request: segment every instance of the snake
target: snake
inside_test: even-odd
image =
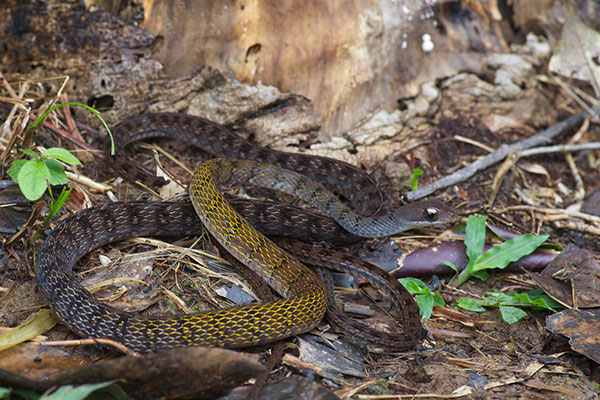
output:
[[[289,249],[300,254],[307,263],[355,274],[389,293],[400,309],[403,331],[396,334],[364,333],[364,325],[348,323],[332,303],[331,286],[326,274],[318,274],[256,229],[257,224],[272,230],[274,226],[257,207],[257,202],[238,202],[236,206],[225,197],[223,190],[243,184],[268,187],[295,195],[333,218],[333,223],[292,206],[284,206],[275,212],[290,230],[301,227],[335,236],[340,227],[351,232],[340,240],[385,236],[413,228],[448,222],[454,217],[454,210],[437,200],[422,201],[391,209],[376,181],[358,167],[331,158],[277,151],[254,144],[226,127],[202,118],[176,113],[156,113],[130,117],[112,129],[119,145],[112,167],[131,180],[141,179],[163,183],[140,164],[122,161],[125,147],[136,141],[156,137],[173,137],[198,147],[216,156],[197,167],[188,186],[191,204],[171,202],[115,202],[89,208],[62,220],[47,237],[39,253],[36,272],[39,285],[59,318],[79,336],[114,339],[135,351],[143,352],[172,347],[201,345],[235,348],[266,344],[309,331],[319,324],[327,312],[350,332],[367,337],[376,337],[375,342],[406,349],[414,346],[421,337],[420,317],[414,300],[399,283],[369,264],[335,252],[322,250],[310,245],[284,244]],[[200,234],[205,229],[232,256],[265,281],[282,298],[271,302],[222,309],[191,315],[163,317],[144,317],[116,310],[95,298],[73,277],[73,267],[81,257],[99,246],[136,236],[180,236]],[[276,208],[267,202],[263,209]]]

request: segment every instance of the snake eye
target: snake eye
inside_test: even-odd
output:
[[[426,221],[432,222],[437,221],[439,216],[439,212],[437,208],[432,207],[428,207],[423,210],[423,216]]]

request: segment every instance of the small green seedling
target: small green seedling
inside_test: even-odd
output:
[[[483,280],[489,277],[487,270],[492,269],[503,269],[510,263],[518,260],[534,251],[550,236],[544,235],[527,234],[516,237],[490,249],[487,252],[483,253],[485,238],[485,216],[470,216],[467,221],[465,237],[465,243],[467,255],[469,260],[468,264],[463,271],[461,271],[455,280],[454,284],[457,288],[473,276]],[[444,264],[457,271],[457,267],[445,260]]]
[[[68,178],[65,172],[64,167],[59,161],[63,162],[69,165],[81,165],[81,162],[67,150],[60,148],[53,147],[46,150],[43,153],[39,154],[34,151],[25,149],[18,149],[22,152],[29,156],[31,159],[23,159],[15,161],[7,171],[10,177],[18,184],[21,191],[26,198],[31,201],[35,201],[39,199],[47,189],[50,190],[51,185],[63,185],[68,182]]]
[[[52,147],[39,154],[32,150],[24,149],[18,149],[27,155],[29,159],[21,159],[14,162],[7,171],[10,177],[18,184],[21,191],[26,198],[31,201],[37,201],[47,189],[51,198],[50,210],[42,226],[43,230],[68,199],[72,189],[64,187],[56,200],[52,194],[52,186],[64,185],[69,181],[61,162],[70,165],[81,165],[80,161],[68,151],[62,148]],[[30,129],[34,129],[42,123],[49,113],[58,108],[67,105],[84,107],[99,118],[107,130],[111,141],[111,154],[114,154],[114,143],[111,132],[106,122],[97,110],[82,103],[70,102],[53,106],[46,111],[33,123]],[[39,236],[39,230],[34,236]]]
[[[416,168],[412,170],[411,185],[411,190],[413,191],[417,190],[419,186],[418,182],[419,176],[423,175],[424,171],[420,169]]]
[[[526,234],[507,241],[483,253],[485,237],[485,216],[470,216],[467,222],[465,242],[469,262],[466,268],[457,276],[455,285],[459,286],[472,276],[485,280],[489,276],[486,270],[495,268],[500,269],[504,268],[511,262],[531,253],[547,239],[549,235],[540,235]],[[458,306],[465,309],[478,312],[486,311],[484,306],[493,307],[498,307],[504,320],[509,323],[514,323],[527,314],[518,307],[529,307],[554,311],[562,306],[542,292],[541,288],[524,293],[502,293],[491,290],[486,293],[482,299],[462,298],[458,300]],[[421,315],[428,319],[431,315],[434,306],[446,306],[442,296],[434,292],[421,280],[414,278],[401,278],[400,282],[410,293],[416,294],[415,299],[419,306]],[[456,266],[446,260],[445,264],[457,271]]]
[[[72,189],[63,186],[60,195],[55,200],[52,191],[52,185],[64,185],[68,182],[68,178],[60,161],[70,165],[81,165],[80,161],[74,156],[66,150],[61,148],[49,148],[40,155],[31,150],[19,149],[32,158],[28,160],[24,159],[18,160],[10,166],[7,172],[12,179],[18,184],[21,191],[26,198],[31,201],[37,201],[47,189],[51,199],[49,212],[44,221],[41,229],[45,229],[49,224],[52,218],[56,215],[70,195]],[[35,238],[40,235],[38,230],[34,235]]]
[[[483,280],[489,278],[488,269],[503,269],[511,262],[515,261],[535,251],[549,236],[545,235],[526,234],[514,238],[500,244],[483,253],[486,229],[485,216],[469,216],[466,227],[465,241],[466,250],[469,261],[464,270],[456,277],[454,285],[458,287],[473,276]],[[483,306],[498,307],[504,320],[511,324],[523,318],[527,313],[517,307],[530,307],[553,310],[560,305],[546,295],[541,290],[537,290],[519,294],[513,293],[502,293],[491,290],[486,293],[482,299],[462,298],[458,300],[458,305],[462,308],[473,311],[481,312],[486,310]],[[444,263],[456,271],[456,267],[448,261]]]
[[[491,290],[485,293],[482,299],[462,298],[458,299],[458,306],[464,309],[476,312],[484,312],[486,307],[498,307],[501,313],[503,320],[510,324],[517,322],[526,315],[526,312],[517,307],[528,307],[538,310],[549,310],[554,312],[563,307],[557,302],[544,293],[540,288],[523,293],[516,293],[512,292],[504,293],[495,290]]]
[[[416,294],[415,299],[419,307],[421,316],[425,317],[426,320],[430,318],[434,306],[445,307],[445,300],[437,293],[432,291],[423,281],[415,278],[408,277],[399,279],[399,281],[407,290],[410,294]]]
[[[64,171],[64,167],[59,161],[63,162],[70,165],[81,165],[80,161],[67,150],[60,148],[49,148],[40,155],[31,150],[23,149],[19,149],[31,158],[28,160],[18,160],[12,164],[8,171],[11,178],[18,183],[21,190],[24,195],[28,200],[33,201],[38,200],[43,194],[47,187],[50,191],[50,185],[63,185],[67,183],[68,179]],[[74,105],[83,107],[95,114],[101,121],[107,130],[111,139],[111,154],[114,154],[114,142],[109,127],[98,111],[84,104],[80,103],[69,102],[56,105],[45,111],[32,125],[31,129],[34,129],[41,124],[50,112],[60,107],[68,105]]]

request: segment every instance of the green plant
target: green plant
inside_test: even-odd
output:
[[[485,216],[470,216],[467,222],[465,236],[466,251],[469,261],[466,267],[454,280],[454,285],[459,286],[473,276],[483,280],[489,278],[488,269],[503,269],[511,262],[531,253],[547,240],[548,235],[525,234],[506,241],[483,253],[486,231]],[[493,307],[498,307],[505,321],[512,324],[527,314],[518,307],[530,307],[553,310],[560,305],[538,289],[533,291],[519,294],[515,293],[503,293],[492,290],[486,292],[482,299],[462,298],[458,300],[458,306],[465,309],[478,312],[486,311],[484,306]],[[445,264],[457,271],[456,267],[451,263],[446,261]]]
[[[70,195],[72,189],[63,186],[60,194],[56,200],[52,193],[52,185],[64,185],[69,181],[63,166],[58,160],[70,165],[81,165],[80,161],[74,156],[66,150],[61,148],[50,148],[39,155],[35,152],[30,150],[19,149],[32,158],[28,160],[24,159],[18,160],[10,166],[7,172],[12,179],[18,184],[21,191],[28,200],[34,201],[39,199],[47,188],[50,195],[51,201],[49,212],[44,221],[41,229],[45,229],[48,225],[52,218],[56,215]],[[34,237],[38,237],[40,230],[35,233]]]
[[[526,312],[517,307],[529,307],[539,310],[549,310],[556,312],[556,308],[563,308],[560,304],[552,299],[540,289],[536,289],[523,293],[516,293],[512,292],[504,293],[495,290],[491,290],[485,293],[482,299],[464,298],[460,298],[457,303],[459,307],[472,311],[479,312],[484,312],[486,307],[498,307],[501,313],[503,320],[511,324],[518,321],[526,315]]]
[[[417,190],[419,186],[418,181],[418,177],[421,175],[423,175],[424,171],[420,169],[416,168],[412,170],[411,185],[411,190],[415,191],[416,190]]]
[[[53,147],[46,150],[39,155],[35,151],[24,149],[18,149],[22,152],[29,156],[30,159],[21,159],[14,162],[8,170],[9,176],[18,184],[21,191],[26,198],[31,201],[38,200],[48,188],[50,191],[52,185],[63,185],[67,183],[68,179],[63,166],[59,161],[61,161],[69,165],[81,165],[80,161],[65,149]]]
[[[423,281],[415,278],[408,277],[399,279],[399,282],[412,294],[416,294],[415,299],[419,307],[421,316],[425,317],[426,320],[430,318],[434,306],[445,307],[445,300],[437,293],[432,291]]]
[[[52,191],[52,186],[64,185],[69,181],[61,162],[70,165],[81,165],[80,161],[68,151],[62,148],[52,147],[39,154],[32,150],[24,149],[18,149],[27,155],[30,159],[21,159],[14,162],[7,171],[10,177],[18,184],[21,191],[26,198],[31,201],[37,201],[47,189],[51,198],[51,203],[49,212],[43,223],[42,228],[46,227],[68,198],[72,189],[62,188],[60,195],[55,200]],[[50,112],[60,107],[68,105],[81,106],[95,114],[101,121],[107,130],[111,141],[111,154],[114,154],[114,142],[109,127],[98,111],[84,104],[71,102],[55,105],[47,110],[32,124],[31,130],[40,125]],[[39,230],[35,235],[39,235]]]
[[[527,234],[516,237],[490,249],[484,253],[483,251],[484,247],[486,226],[485,225],[486,216],[470,216],[467,221],[465,237],[466,252],[469,260],[467,265],[464,270],[459,273],[453,283],[457,287],[467,281],[470,277],[474,276],[485,281],[489,276],[487,270],[492,269],[503,269],[511,262],[519,260],[522,257],[531,253],[541,245],[550,236],[546,235]],[[458,270],[451,262],[445,261],[444,263],[456,271]]]
[[[64,171],[64,167],[59,161],[63,162],[70,165],[81,165],[80,161],[68,151],[61,148],[54,147],[48,149],[39,155],[35,151],[24,149],[18,149],[30,157],[29,161],[22,159],[14,162],[8,170],[10,177],[19,184],[20,189],[26,198],[32,201],[38,200],[43,194],[48,187],[49,191],[52,185],[63,185],[67,183],[68,179]],[[109,127],[98,111],[84,104],[71,102],[55,105],[47,110],[32,124],[31,129],[34,129],[41,124],[50,112],[60,107],[68,105],[74,105],[83,107],[95,114],[101,121],[106,128],[111,139],[111,154],[114,154],[114,142]]]

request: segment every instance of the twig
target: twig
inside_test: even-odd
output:
[[[7,159],[10,152],[17,141],[20,137],[29,119],[27,112],[25,117],[19,121],[19,125],[16,125],[11,134],[8,143],[6,143],[4,151],[0,157],[0,161],[2,164],[2,175],[4,172],[4,164]],[[10,129],[10,124],[16,113],[17,108],[18,104],[14,104],[3,126],[3,130],[5,130],[8,132]],[[24,84],[21,88],[18,99],[22,99],[29,88],[29,84]],[[29,111],[28,106],[24,110]],[[1,133],[4,134],[4,131]]]
[[[519,152],[519,155],[523,157],[542,154],[561,152],[574,152],[584,150],[593,150],[600,149],[600,142],[592,142],[588,143],[584,143],[567,145],[563,145],[547,146],[530,149]]]
[[[493,153],[494,149],[482,143],[466,137],[464,137],[460,135],[456,135],[455,134],[454,139],[461,142],[467,143],[480,148],[484,150],[489,153]]]
[[[19,98],[18,97],[16,93],[10,84],[5,78],[3,74],[0,71],[0,79],[2,80],[2,84],[3,86],[8,92],[11,98],[15,99]]]
[[[112,186],[93,181],[93,180],[88,177],[81,175],[75,174],[65,170],[67,177],[71,180],[81,184],[93,190],[103,193],[114,189]]]
[[[246,400],[255,400],[259,398],[260,391],[264,386],[267,380],[274,368],[281,361],[286,346],[285,342],[281,342],[276,343],[272,350],[270,355],[264,365],[266,370],[260,374],[256,379],[254,385],[250,389],[245,399]]]
[[[515,206],[511,206],[500,209],[494,209],[494,212],[498,214],[502,214],[509,211],[527,211],[540,212],[545,214],[558,215],[563,215],[567,218],[575,217],[596,224],[600,224],[600,217],[593,215],[580,212],[561,209],[550,208],[540,207],[525,205],[519,205]]]
[[[587,233],[594,235],[600,236],[600,228],[588,224],[581,221],[576,221],[570,220],[561,216],[548,216],[543,219],[544,222],[551,221],[555,222],[559,228],[567,229],[571,231],[577,231]]]
[[[180,297],[170,290],[166,288],[162,288],[162,291],[168,298],[170,300],[181,310],[186,314],[192,314],[193,312]]]
[[[410,202],[424,197],[439,189],[447,187],[463,181],[473,176],[478,172],[487,168],[497,163],[505,158],[508,154],[524,150],[548,142],[556,136],[579,125],[588,114],[584,113],[573,115],[565,120],[560,122],[549,128],[522,141],[508,145],[504,145],[494,152],[482,158],[450,175],[417,190],[407,194],[406,197]],[[594,107],[593,111],[600,114],[600,107]]]
[[[552,152],[566,152],[565,158],[571,170],[576,186],[576,191],[575,198],[578,200],[582,200],[585,196],[585,187],[583,181],[575,163],[575,160],[570,152],[575,151],[599,149],[600,147],[600,142],[577,144],[573,144],[578,141],[589,128],[591,118],[587,117],[574,136],[569,140],[567,145],[561,145],[544,147],[526,150],[518,154],[519,157]]]
[[[3,244],[5,248],[11,245],[15,241],[21,237],[30,227],[33,223],[41,211],[44,205],[44,202],[36,202],[30,215],[28,219],[25,224],[21,227],[21,229]]]
[[[87,339],[72,340],[54,341],[48,341],[40,342],[39,345],[52,346],[70,346],[91,345],[104,344],[115,348],[125,354],[138,357],[142,355],[130,349],[121,343],[111,339],[99,338],[89,338]]]
[[[554,79],[557,84],[574,100],[590,115],[595,118],[599,118],[599,113],[597,109],[591,109],[581,97],[576,94],[570,87],[557,76],[554,76]],[[593,80],[591,83],[593,84]],[[594,74],[591,75],[594,76]]]

